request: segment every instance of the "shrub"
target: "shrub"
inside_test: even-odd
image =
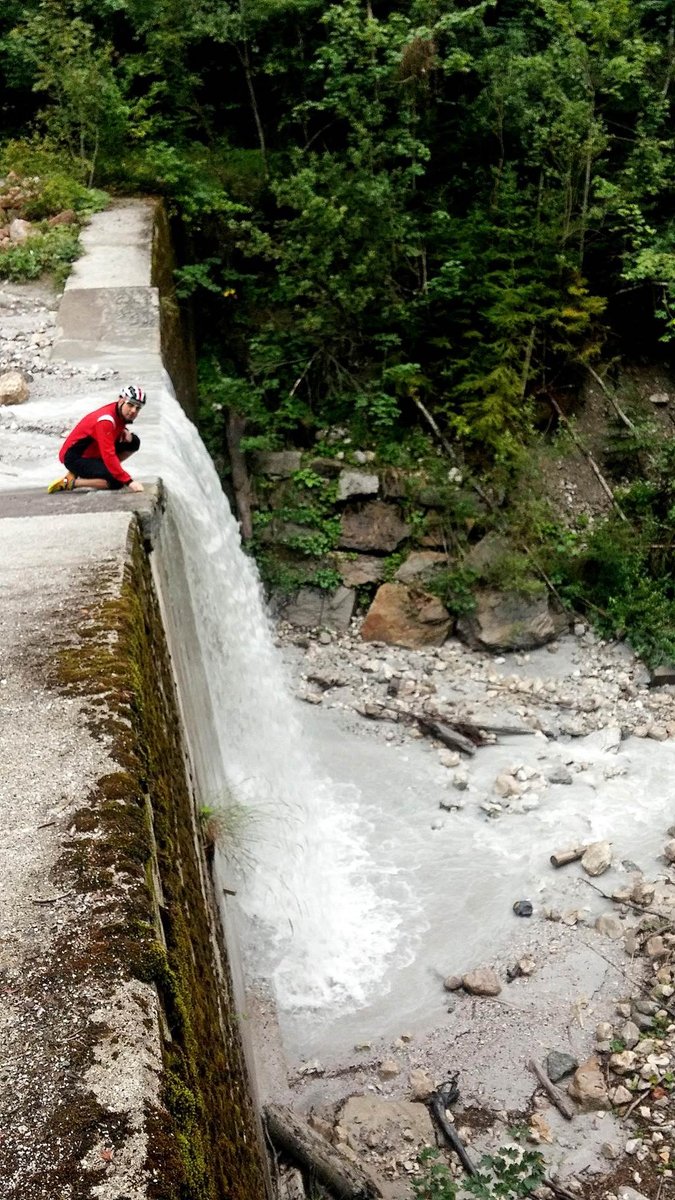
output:
[[[77,258],[79,250],[79,230],[72,226],[58,226],[43,233],[33,235],[23,243],[11,244],[5,249],[0,249],[0,277],[16,282],[35,279],[46,273],[52,274],[56,286],[63,286],[69,273],[72,262]]]

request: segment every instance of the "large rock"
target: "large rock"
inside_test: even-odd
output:
[[[497,565],[513,549],[505,537],[494,532],[489,532],[469,550],[464,560],[464,565],[480,575]]]
[[[650,676],[650,686],[656,688],[671,685],[675,685],[675,664],[670,664],[658,666],[652,669]]]
[[[340,548],[366,552],[372,551],[386,553],[392,553],[402,541],[409,536],[410,528],[401,518],[397,508],[382,501],[374,501],[366,504],[361,508],[348,511],[343,514],[340,541]]]
[[[9,233],[11,242],[17,244],[23,243],[29,238],[39,233],[39,230],[30,222],[20,218],[16,218],[10,222],[9,229]]]
[[[355,601],[355,594],[353,590],[345,587],[339,587],[332,593],[316,588],[302,587],[296,596],[280,603],[280,615],[291,624],[305,628],[314,628],[343,629],[347,628],[352,617]]]
[[[611,1109],[611,1104],[601,1067],[597,1057],[592,1056],[578,1068],[568,1088],[569,1095],[586,1111],[607,1110]]]
[[[72,209],[66,209],[53,216],[49,219],[48,224],[51,227],[74,224],[77,220],[77,213]]]
[[[338,479],[337,498],[340,502],[354,496],[362,496],[377,495],[379,488],[379,480],[377,474],[368,474],[364,472],[352,470],[342,470]]]
[[[276,452],[261,452],[255,455],[255,468],[261,474],[272,476],[278,478],[289,478],[300,469],[302,456],[300,451],[280,451]]]
[[[397,570],[394,577],[397,581],[407,584],[415,582],[419,584],[429,579],[438,570],[447,567],[448,561],[446,554],[434,551],[413,551]]]
[[[497,651],[535,648],[553,640],[566,624],[566,619],[550,609],[548,594],[526,595],[513,590],[504,592],[485,588],[476,594],[476,608],[474,612],[460,618],[457,624],[457,632],[469,645]]]
[[[12,371],[0,375],[0,405],[15,405],[23,403],[28,400],[29,394],[29,390],[27,382],[22,374],[16,371]]]
[[[413,649],[429,646],[439,646],[445,641],[452,627],[452,618],[437,598],[423,591],[408,588],[399,583],[387,583],[378,589],[361,629],[362,640],[382,642]]]
[[[611,864],[612,858],[611,844],[608,841],[604,840],[588,845],[581,859],[581,866],[585,872],[593,877],[599,876],[608,870]]]
[[[462,981],[464,989],[471,994],[481,996],[494,996],[499,995],[502,989],[500,979],[492,967],[479,967],[465,974]]]
[[[354,587],[370,583],[378,583],[382,581],[384,574],[384,560],[374,556],[360,555],[354,559],[340,556],[338,560],[338,570],[346,587]]]

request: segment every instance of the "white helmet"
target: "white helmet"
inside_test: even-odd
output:
[[[146,394],[140,385],[129,385],[120,392],[119,398],[124,401],[125,400],[135,405],[142,406],[146,404]]]

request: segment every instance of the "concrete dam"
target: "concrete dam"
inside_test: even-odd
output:
[[[83,236],[85,250],[58,305],[55,355],[61,374],[36,381],[21,429],[31,443],[24,454],[18,437],[0,489],[0,742],[3,843],[0,967],[0,1039],[3,1085],[0,1101],[0,1196],[18,1200],[210,1198],[253,1200],[271,1194],[254,1083],[242,1037],[240,972],[227,927],[225,862],[212,868],[215,846],[204,836],[204,816],[224,801],[223,741],[244,782],[253,734],[240,726],[248,668],[239,651],[268,655],[256,576],[239,551],[237,530],[199,437],[175,398],[183,386],[175,310],[166,282],[166,233],[154,202],[122,203],[95,217]],[[115,398],[122,385],[141,379],[150,397],[141,422],[143,494],[96,492],[47,495],[44,487],[56,469],[55,440],[86,412]],[[228,655],[227,682],[217,682],[223,627],[236,631]],[[12,414],[5,408],[0,433],[8,446]],[[227,557],[234,553],[245,564],[230,574]]]

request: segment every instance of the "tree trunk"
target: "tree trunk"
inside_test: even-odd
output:
[[[251,69],[247,43],[244,40],[243,49],[236,48],[244,73],[252,111],[256,127],[263,166],[264,175],[267,176],[267,158],[264,132],[257,102]]]
[[[243,539],[248,540],[252,537],[251,496],[251,486],[243,452],[240,445],[247,423],[246,418],[230,409],[226,424],[226,438],[232,472],[232,477],[235,500]]]

